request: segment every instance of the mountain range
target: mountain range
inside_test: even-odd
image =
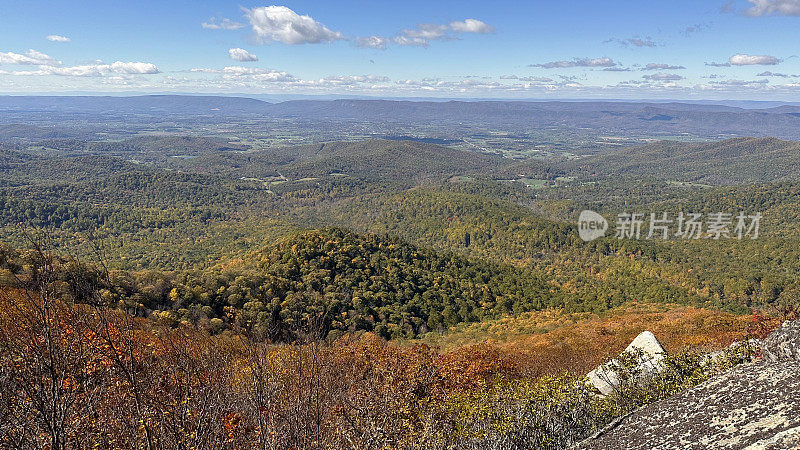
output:
[[[131,97],[91,96],[0,96],[0,110],[9,115],[6,121],[25,114],[103,114],[111,116],[140,115],[192,115],[196,118],[224,116],[250,116],[317,121],[347,121],[422,125],[435,122],[439,125],[468,125],[495,126],[511,130],[553,128],[588,128],[604,134],[651,135],[676,135],[687,134],[709,138],[748,136],[800,139],[800,106],[786,105],[761,108],[747,108],[717,104],[673,103],[562,101],[535,102],[527,101],[445,101],[335,100],[298,100],[275,103],[243,97],[162,95],[148,95]]]

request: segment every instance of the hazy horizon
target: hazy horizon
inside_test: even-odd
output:
[[[246,98],[276,103],[290,101],[304,100],[315,101],[357,100],[374,101],[423,102],[542,102],[565,103],[653,103],[657,104],[672,103],[702,104],[744,107],[749,104],[757,107],[769,105],[799,105],[800,101],[760,99],[747,99],[725,98],[720,99],[702,98],[697,99],[677,98],[599,98],[592,97],[576,98],[552,98],[472,97],[424,97],[410,96],[406,97],[324,94],[262,94],[206,92],[106,92],[79,91],[75,92],[54,92],[10,93],[0,92],[0,97],[115,97],[119,98],[157,96],[172,96]]]

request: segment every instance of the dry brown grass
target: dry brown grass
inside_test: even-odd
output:
[[[445,351],[451,351],[464,347],[485,343],[495,346],[503,353],[513,356],[530,376],[559,372],[565,370],[585,373],[598,365],[603,359],[620,353],[636,335],[645,330],[653,332],[669,353],[685,349],[712,350],[723,348],[744,337],[752,318],[714,310],[673,304],[632,303],[612,310],[602,315],[587,313],[570,314],[557,310],[527,313],[519,316],[480,323],[461,325],[442,335],[432,333],[423,337],[421,341]]]

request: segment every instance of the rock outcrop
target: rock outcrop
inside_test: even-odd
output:
[[[797,354],[800,341],[800,320],[774,331],[762,344],[763,359],[757,362],[741,365],[702,384],[662,401],[645,406],[617,420],[600,432],[573,447],[583,449],[800,449],[800,359]]]
[[[658,371],[660,361],[665,358],[666,352],[661,345],[653,333],[649,331],[644,331],[637,336],[628,346],[623,353],[628,352],[635,352],[637,349],[641,351],[638,363],[638,370],[643,374],[651,374]],[[590,383],[604,395],[608,395],[615,391],[620,381],[618,375],[613,369],[613,360],[612,362],[599,366],[587,374]]]
[[[762,355],[765,360],[770,362],[795,360],[800,362],[800,320],[796,320],[785,324],[767,337],[761,344]]]

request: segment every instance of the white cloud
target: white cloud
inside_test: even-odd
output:
[[[533,64],[529,67],[538,67],[550,69],[555,68],[590,67],[613,67],[619,64],[606,56],[601,58],[577,58],[567,61],[568,60],[556,61],[539,64]]]
[[[220,69],[193,69],[201,77],[165,77],[163,89],[215,92],[225,91],[236,92],[314,93],[319,94],[348,93],[348,94],[433,96],[440,95],[457,96],[462,95],[477,96],[488,95],[493,97],[506,94],[524,96],[529,95],[533,92],[542,93],[565,90],[574,93],[585,88],[581,84],[570,81],[557,82],[551,79],[532,77],[517,77],[521,82],[513,82],[513,75],[499,81],[495,80],[491,77],[473,76],[466,76],[458,80],[446,80],[426,78],[394,81],[385,76],[375,75],[339,75],[307,80],[297,78],[268,83],[260,81],[255,76],[264,70],[244,67]],[[201,74],[222,74],[216,78],[205,77]]]
[[[546,83],[553,82],[553,79],[545,77],[529,76],[506,75],[502,75],[499,79],[508,80],[517,80],[527,82],[531,82]]]
[[[713,81],[709,82],[710,85],[728,87],[761,87],[770,82],[766,79],[761,79],[759,80],[735,80]]]
[[[285,76],[288,75],[286,72],[281,72],[271,69],[251,68],[239,66],[228,66],[222,69],[222,73],[225,74],[237,76],[246,75],[262,75],[281,74]],[[292,79],[295,77],[287,77]]]
[[[194,68],[189,72],[201,74],[218,74],[217,82],[227,87],[256,87],[268,83],[272,86],[295,90],[302,88],[317,90],[324,88],[346,88],[358,86],[376,86],[390,81],[389,77],[376,75],[350,75],[330,76],[317,79],[305,80],[296,77],[286,72],[277,70],[237,66],[229,66],[221,69],[201,68]]]
[[[800,16],[800,0],[748,0],[753,6],[746,10],[745,9],[745,14],[752,17],[757,17],[769,15]]]
[[[371,36],[367,37],[362,37],[356,38],[355,43],[357,47],[367,48],[386,49],[387,44],[390,42],[390,39],[384,37],[378,36]]]
[[[603,42],[607,43],[610,42],[615,42],[625,47],[631,46],[640,47],[656,47],[658,44],[649,37],[642,38],[642,37],[635,36],[630,38],[623,39],[613,38]]]
[[[13,75],[52,75],[65,76],[90,77],[112,75],[130,75],[153,74],[160,73],[159,69],[153,64],[140,62],[124,62],[118,61],[111,64],[101,64],[83,65],[66,67],[44,66],[35,71],[23,71],[9,72]]]
[[[300,44],[328,42],[344,39],[342,33],[331,30],[307,15],[300,15],[285,6],[269,6],[244,10],[258,41],[263,43],[278,42],[295,45]]]
[[[190,72],[199,73],[220,74],[223,79],[232,80],[264,82],[290,82],[297,81],[296,77],[283,71],[279,71],[271,69],[256,68],[239,66],[228,66],[221,69],[195,68],[190,70]]]
[[[445,24],[421,23],[414,28],[404,29],[397,35],[393,37],[373,36],[356,38],[355,43],[360,47],[385,49],[388,43],[394,44],[400,46],[412,46],[425,47],[429,46],[430,42],[436,40],[447,40],[458,39],[459,35],[464,33],[487,34],[494,33],[495,29],[490,25],[476,19],[466,19],[462,21],[455,21]]]
[[[228,66],[217,72],[221,73],[236,76],[247,75],[279,73],[272,69],[268,69],[254,68],[239,66]]]
[[[58,35],[50,35],[46,36],[47,41],[56,42],[69,42],[72,40],[69,38],[64,36]]]
[[[673,70],[686,69],[686,67],[679,65],[673,65],[661,63],[648,63],[645,67],[640,69],[645,71],[650,70]]]
[[[428,40],[420,37],[397,36],[393,38],[392,37],[391,42],[397,45],[404,46],[415,46],[426,47],[430,44]]]
[[[353,86],[366,83],[384,83],[390,81],[389,77],[372,75],[347,75],[343,76],[331,76],[322,78],[317,80],[299,81],[299,84],[307,85],[328,86]]]
[[[28,65],[51,66],[60,66],[61,62],[45,54],[32,49],[30,49],[24,54],[20,54],[12,52],[0,52],[0,64],[13,64]]]
[[[663,73],[656,73],[651,75],[644,75],[642,78],[653,81],[676,81],[681,80],[685,77],[675,74]]]
[[[232,48],[228,51],[231,59],[238,61],[245,62],[258,61],[258,57],[241,48]]]
[[[517,83],[511,83],[499,82],[481,78],[476,78],[453,81],[447,81],[436,79],[408,80],[401,80],[396,82],[397,86],[408,92],[421,91],[430,93],[447,94],[478,94],[483,93],[494,95],[506,93],[512,95],[534,91],[542,93],[560,90],[567,90],[582,89],[583,85],[572,80],[565,80],[558,82],[551,79],[540,77],[521,77],[513,75],[499,77],[503,80],[518,80],[523,82]]]
[[[218,30],[216,29],[233,30],[243,28],[245,25],[231,20],[227,18],[223,18],[220,22],[217,18],[213,17],[208,20],[208,21],[201,23],[201,26],[206,29],[211,29]]]
[[[412,41],[425,41],[426,43],[432,40],[447,39],[454,39],[456,34],[465,33],[487,34],[496,32],[493,27],[481,21],[474,19],[466,19],[463,21],[455,21],[448,24],[437,24],[423,23],[412,29],[403,29],[399,37],[405,37]]]
[[[494,33],[495,31],[494,27],[476,19],[466,19],[462,21],[455,21],[450,23],[450,27],[453,31],[461,33],[472,33],[483,34]]]
[[[737,54],[730,57],[728,61],[724,63],[710,62],[705,63],[707,66],[718,67],[743,66],[750,65],[776,65],[783,61],[782,60],[770,55],[757,55]]]
[[[416,38],[425,40],[427,41],[444,38],[450,28],[446,25],[432,24],[423,24],[425,23],[417,25],[415,29],[406,29],[402,31],[402,35],[412,39]]]
[[[113,73],[126,74],[155,74],[160,72],[158,68],[153,63],[135,62],[124,62],[118,61],[108,65],[101,65],[101,70],[107,70]]]
[[[739,66],[748,65],[775,65],[781,62],[781,60],[773,56],[765,55],[756,55],[738,54],[732,56],[729,60],[729,64]]]
[[[776,77],[787,78],[790,76],[787,74],[780,73],[776,73],[769,71],[758,73],[757,76],[768,77]]]

